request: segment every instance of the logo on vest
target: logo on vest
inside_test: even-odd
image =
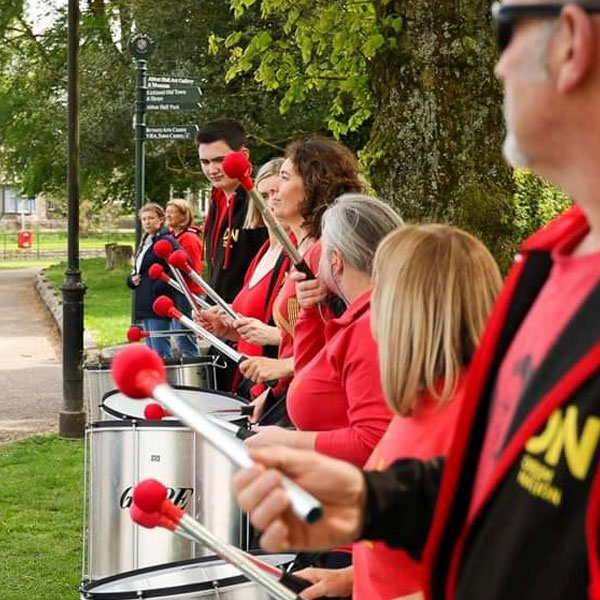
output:
[[[561,458],[564,457],[566,467],[571,476],[582,482],[588,474],[600,437],[600,417],[590,415],[579,426],[579,408],[573,404],[565,409],[559,408],[550,416],[543,431],[529,439],[525,447],[527,453],[522,456],[517,482],[531,494],[555,506],[559,506],[562,499],[562,491],[554,481],[557,467]]]
[[[239,229],[235,229],[231,230],[228,228],[224,231],[223,238],[223,247],[226,247],[228,243],[229,238],[231,238],[231,243],[235,243],[239,240],[240,231]]]

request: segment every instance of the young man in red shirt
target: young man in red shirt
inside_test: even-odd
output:
[[[204,237],[205,263],[208,268],[208,282],[225,301],[231,302],[243,285],[245,275],[250,263],[267,238],[267,232],[265,226],[252,229],[243,227],[246,217],[250,200],[238,181],[227,177],[221,168],[224,157],[234,151],[241,151],[248,154],[246,133],[239,123],[230,119],[221,119],[206,124],[200,130],[196,138],[199,160],[203,172],[212,185],[210,206],[204,224]]]

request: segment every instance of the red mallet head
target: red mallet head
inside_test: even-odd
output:
[[[163,502],[167,499],[167,489],[162,483],[155,479],[146,479],[137,484],[133,493],[133,501],[143,512],[150,513],[159,513]]]
[[[169,415],[169,413],[163,409],[161,405],[156,403],[152,403],[147,405],[144,409],[144,418],[147,420],[161,420],[165,417]]]
[[[244,152],[233,152],[224,157],[222,164],[223,172],[229,177],[233,179],[238,179],[244,188],[249,191],[255,186],[250,176],[251,166],[247,156]]]
[[[143,527],[151,529],[159,526],[161,519],[160,513],[149,513],[145,512],[134,503],[132,503],[130,507],[130,515],[132,520],[137,524]]]
[[[113,378],[120,392],[132,398],[146,398],[152,395],[152,391],[156,385],[165,383],[165,371],[164,364],[160,356],[154,351],[146,346],[140,345],[125,347],[117,354],[112,362],[111,370]]]
[[[178,269],[182,270],[187,273],[192,269],[188,261],[188,257],[187,253],[183,250],[178,250],[169,255],[168,261],[172,266]]]
[[[158,527],[162,527],[174,531],[177,529],[177,525],[167,517],[159,513],[146,513],[134,503],[131,504],[130,511],[131,519],[137,524],[143,527],[151,529]]]
[[[155,263],[150,266],[148,271],[149,277],[156,280],[162,280],[166,274],[163,266],[159,263]]]
[[[156,255],[165,260],[167,260],[170,255],[173,251],[173,247],[169,241],[165,239],[163,239],[156,242],[153,247],[153,250]]]
[[[144,331],[137,326],[133,326],[128,329],[127,334],[127,340],[130,342],[138,342],[142,339],[150,336],[149,332]]]
[[[176,309],[173,301],[170,297],[166,296],[159,296],[154,302],[152,306],[153,310],[158,316],[165,317],[172,317],[177,319],[181,317],[181,312]]]

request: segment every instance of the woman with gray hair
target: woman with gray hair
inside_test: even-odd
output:
[[[390,206],[377,199],[358,194],[345,194],[326,210],[322,219],[322,249],[318,279],[320,292],[316,295],[311,283],[309,293],[305,294],[303,289],[309,282],[302,283],[303,275],[294,274],[301,310],[294,332],[294,378],[287,394],[287,411],[297,431],[274,427],[256,427],[257,434],[245,441],[250,446],[281,444],[317,451],[362,466],[385,431],[392,416],[385,402],[379,375],[377,347],[369,326],[373,259],[379,242],[389,233],[402,225],[402,221]],[[323,290],[336,294],[345,302],[348,308],[340,318],[329,320],[324,327],[319,299]]]

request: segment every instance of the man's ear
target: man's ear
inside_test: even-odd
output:
[[[597,33],[590,17],[583,9],[574,4],[568,4],[562,11],[560,19],[561,30],[559,36],[557,36],[558,66],[556,81],[558,92],[566,94],[571,93],[584,82],[595,61],[597,39]]]
[[[245,154],[247,158],[250,158],[250,153],[249,149],[245,146],[242,146],[239,151]]]

